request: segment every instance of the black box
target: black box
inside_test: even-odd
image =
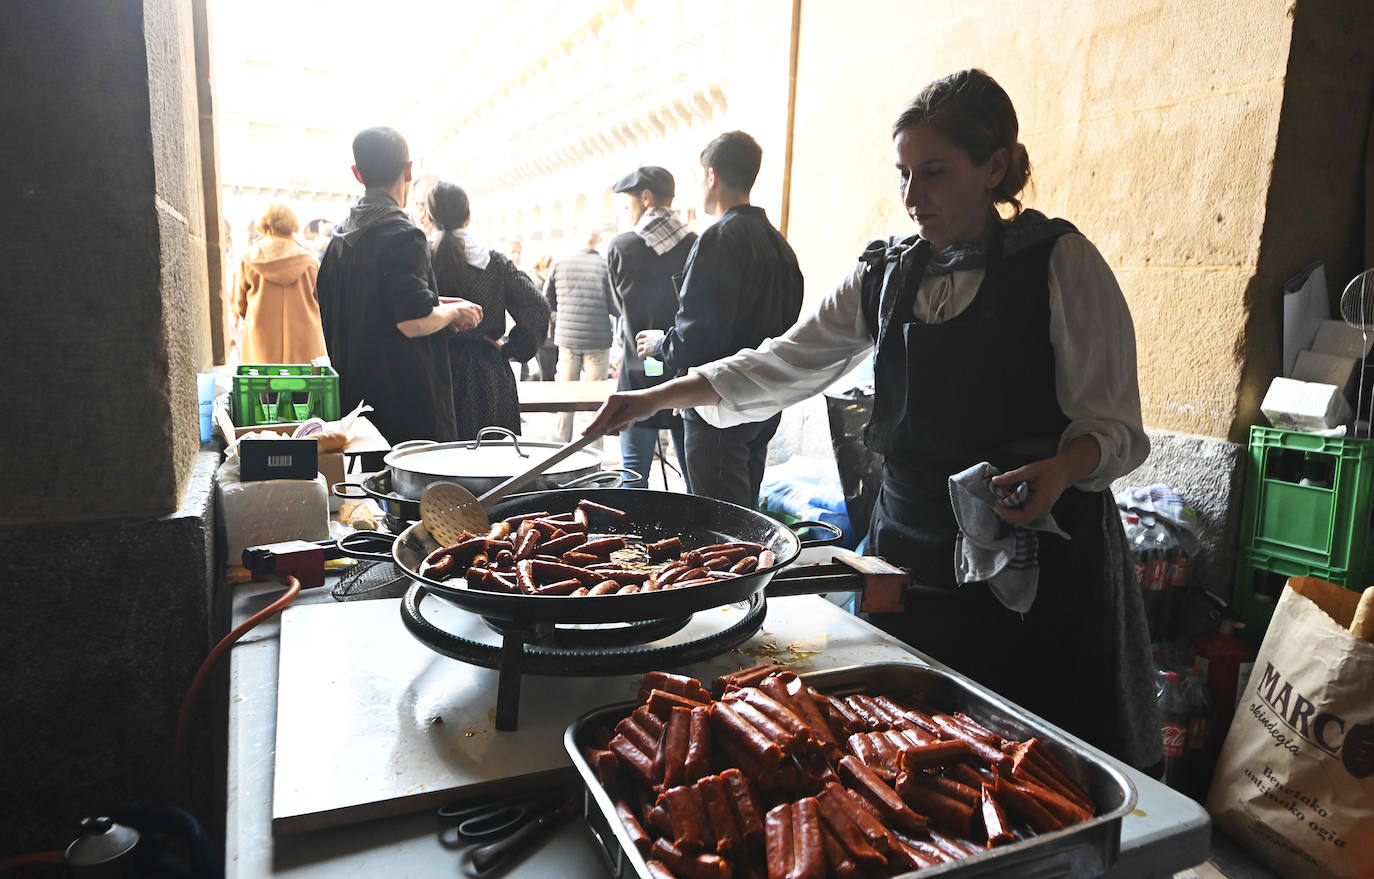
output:
[[[245,482],[280,479],[314,480],[318,472],[318,440],[314,438],[301,439],[245,439],[240,442],[238,451],[240,460],[240,482]]]

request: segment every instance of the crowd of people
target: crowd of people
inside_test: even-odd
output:
[[[904,613],[873,617],[879,625],[994,689],[1135,765],[1149,765],[1160,752],[1148,639],[1110,482],[1137,467],[1149,450],[1141,422],[1133,327],[1123,295],[1103,257],[1072,224],[1021,206],[1031,168],[1010,97],[986,72],[967,70],[932,82],[901,112],[891,130],[899,196],[916,233],[870,242],[838,285],[802,318],[803,276],[793,249],[750,197],[763,152],[751,136],[736,130],[712,139],[701,152],[704,209],[717,220],[697,236],[672,209],[676,181],[661,166],[638,167],[613,184],[631,227],[599,251],[599,232],[553,264],[535,265],[533,278],[468,232],[473,209],[461,187],[441,180],[430,187],[425,203],[434,241],[406,214],[412,171],[406,140],[389,128],[369,128],[355,137],[353,172],[365,193],[329,238],[320,263],[290,240],[295,218],[264,219],[265,240],[244,255],[238,312],[250,323],[293,315],[286,333],[251,331],[254,353],[304,356],[324,349],[339,373],[345,411],[365,399],[388,440],[466,438],[488,423],[519,428],[517,396],[509,363],[536,359],[543,376],[550,324],[560,380],[605,378],[612,346],[619,349],[618,387],[586,430],[620,435],[628,485],[643,486],[660,430],[670,430],[689,492],[755,508],[768,445],[783,409],[819,392],[871,357],[876,398],[865,441],[886,459],[867,548],[912,572]],[[1012,596],[961,576],[950,477],[989,464],[991,507],[1008,524],[1037,530],[1037,548],[1016,564],[1038,567],[1038,590]],[[1065,667],[1080,674],[1078,688],[1061,686]]]

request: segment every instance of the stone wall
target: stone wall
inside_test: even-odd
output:
[[[6,318],[0,324],[0,361],[4,366],[0,475],[6,502],[0,514],[0,661],[7,695],[0,738],[0,858],[71,842],[78,818],[141,802],[189,808],[219,838],[223,799],[222,756],[226,713],[223,668],[210,680],[190,729],[190,785],[179,784],[169,763],[181,701],[201,660],[228,627],[227,594],[215,580],[213,474],[220,454],[200,446],[194,375],[212,359],[193,5],[205,0],[159,0],[7,4],[0,36],[0,167],[5,168],[0,199],[0,279]]]
[[[0,346],[6,366],[0,480],[7,488],[0,524],[166,515],[178,509],[199,447],[195,373],[210,358],[207,285],[190,2],[171,2],[132,3],[69,2],[10,5],[0,42],[0,114],[8,121],[0,135],[0,166],[6,167],[6,197],[0,199],[0,262],[6,297],[6,320],[0,323]]]

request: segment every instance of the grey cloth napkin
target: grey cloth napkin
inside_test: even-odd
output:
[[[991,478],[1001,472],[989,463],[982,462],[950,477],[949,488],[953,514],[959,529],[955,544],[954,561],[956,581],[962,583],[986,581],[994,595],[1009,610],[1019,613],[1027,612],[1033,604],[1038,587],[1038,532],[1042,531],[1070,539],[1049,513],[1022,527],[1014,526],[1002,519],[994,510],[999,497],[990,484]]]

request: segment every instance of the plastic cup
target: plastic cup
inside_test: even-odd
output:
[[[202,443],[209,442],[212,436],[214,397],[215,399],[215,376],[211,373],[199,373],[197,377],[198,397],[201,439]]]
[[[644,369],[646,376],[655,377],[663,375],[663,363],[655,357],[646,357],[644,360]]]

